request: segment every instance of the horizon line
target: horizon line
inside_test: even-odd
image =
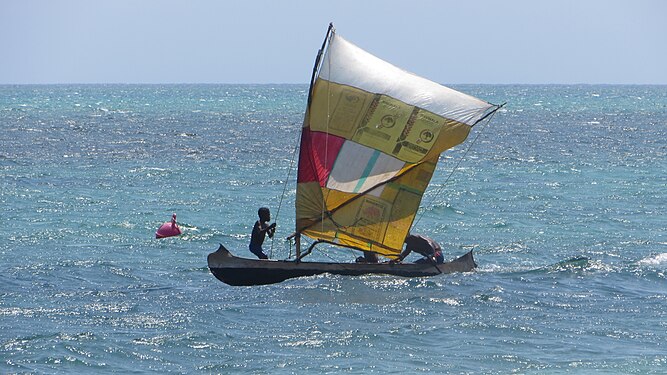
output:
[[[47,86],[70,85],[143,85],[147,86],[156,85],[173,85],[171,86],[180,85],[254,85],[258,86],[262,85],[266,86],[275,85],[309,85],[308,82],[299,83],[289,82],[271,82],[267,83],[257,82],[163,82],[36,82],[26,82],[20,83],[4,82],[0,82],[0,86]],[[441,85],[492,85],[494,86],[513,85],[536,86],[541,85],[577,85],[582,86],[587,85],[592,86],[596,85],[603,86],[605,85],[616,86],[626,85],[631,86],[665,86],[667,83],[598,83],[576,82],[562,83],[554,82],[550,83],[546,82],[540,83],[524,83],[520,82],[508,83],[467,83],[459,82],[457,83],[437,83]]]

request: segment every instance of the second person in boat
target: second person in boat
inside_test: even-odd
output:
[[[404,250],[397,259],[391,261],[391,263],[395,263],[400,262],[408,256],[413,250],[425,257],[413,262],[418,264],[423,263],[442,264],[444,261],[444,257],[440,245],[431,238],[417,234],[409,234],[404,241],[406,245]]]

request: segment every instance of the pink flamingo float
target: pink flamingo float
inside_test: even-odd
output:
[[[176,214],[174,213],[170,222],[166,222],[160,226],[155,235],[156,239],[169,237],[176,236],[180,235],[182,233],[176,222]]]

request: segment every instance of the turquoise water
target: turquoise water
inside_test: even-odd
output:
[[[59,85],[53,86],[0,86],[0,317],[0,373],[233,373],[246,374],[357,373],[620,373],[665,373],[667,364],[667,221],[664,212],[667,183],[667,86],[559,86],[469,85],[456,88],[495,103],[509,102],[487,127],[477,126],[467,142],[443,155],[415,230],[438,239],[450,259],[474,246],[478,268],[477,272],[411,280],[386,276],[350,277],[324,275],[258,287],[230,287],[216,280],[207,269],[206,256],[222,242],[238,255],[252,256],[246,248],[258,206],[269,206],[278,222],[278,239],[291,234],[294,216],[294,172],[289,173],[306,99],[306,85]],[[154,232],[176,212],[185,234],[177,238],[154,240]],[[358,255],[346,250],[312,254],[312,259],[349,261]],[[280,239],[264,246],[273,258],[287,258],[291,248]]]

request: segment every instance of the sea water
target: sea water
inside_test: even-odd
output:
[[[667,86],[463,85],[455,88],[494,103],[508,102],[488,124],[477,124],[466,142],[443,154],[414,229],[440,241],[449,260],[473,248],[479,268],[474,272],[413,279],[388,276],[349,277],[326,275],[289,280],[279,284],[254,287],[231,287],[216,280],[207,268],[206,257],[222,243],[237,255],[251,257],[248,238],[259,207],[268,206],[279,225],[275,239],[264,244],[273,259],[286,259],[294,249],[283,240],[294,230],[295,154],[307,96],[306,85],[77,85],[0,86],[0,373],[228,373],[251,374],[387,373],[528,374],[573,373],[667,373]],[[184,234],[156,241],[154,231],[175,212]],[[312,260],[351,261],[358,255],[351,251],[322,249],[309,256]]]

